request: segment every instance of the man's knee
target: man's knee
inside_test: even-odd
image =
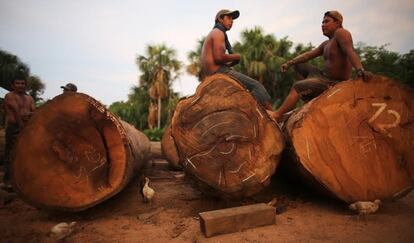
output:
[[[325,90],[329,88],[329,85],[328,85],[321,81],[317,79],[311,78],[312,79],[307,79],[299,81],[294,83],[293,87],[299,95],[303,101],[307,102],[308,101],[318,96],[324,92]]]

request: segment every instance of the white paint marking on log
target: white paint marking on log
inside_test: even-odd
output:
[[[262,183],[266,181],[270,176],[271,175],[267,175],[261,182]]]
[[[218,185],[219,187],[221,183],[222,171],[220,171],[218,183]]]
[[[329,98],[340,91],[341,89],[340,88],[334,91],[329,95],[326,97]]]
[[[197,98],[193,100],[190,104],[192,105],[196,102],[202,97],[198,96]]]
[[[309,145],[307,137],[306,139],[306,146],[307,152],[308,160],[310,160],[310,156]]]
[[[383,112],[387,105],[386,103],[372,103],[372,106],[380,107],[374,115],[369,119],[368,123],[371,123]]]
[[[261,118],[263,118],[263,116],[259,109],[257,108],[259,107],[256,107],[256,111],[257,111]]]
[[[234,150],[235,146],[234,142],[233,144],[232,142],[232,146],[230,150],[226,152],[220,152],[221,154],[225,154],[225,155],[229,154]]]
[[[395,118],[394,122],[390,124],[378,124],[378,126],[381,130],[386,132],[388,130],[386,129],[394,128],[400,124],[401,118],[400,114],[396,111],[391,109],[387,111],[387,113],[393,115]],[[389,132],[387,133],[388,137],[392,137],[391,133]]]
[[[247,161],[245,161],[237,168],[239,169],[235,170],[229,171],[229,173],[238,173],[242,167],[243,165],[247,163]]]
[[[256,127],[257,126],[253,125],[254,134],[254,138],[256,138]]]
[[[187,163],[191,163],[190,164],[194,169],[196,169],[196,166],[191,162],[192,161],[188,158],[185,159],[189,162]]]
[[[372,136],[354,136],[354,138],[368,139],[372,139]]]
[[[196,154],[191,157],[190,156],[190,160],[196,157],[204,156],[210,153],[216,148],[217,144],[215,144],[215,145],[211,147],[211,149],[203,153]]]
[[[253,174],[242,180],[242,182],[244,182],[251,178],[252,177],[256,175],[256,173],[253,173]]]
[[[212,129],[219,126],[230,123],[232,122],[222,122],[217,124],[216,124],[212,126],[205,131],[204,131],[202,135],[201,134],[202,137]]]
[[[76,178],[80,180],[77,183],[81,182],[86,181],[86,184],[88,184],[89,178],[89,176],[85,167],[81,166],[79,169],[79,173],[78,176],[75,175]],[[85,179],[83,180],[81,180],[82,176],[83,175]]]
[[[104,158],[102,158],[101,161],[101,163],[97,166],[92,169],[91,172],[96,170],[97,169],[101,167],[106,163],[106,159]]]
[[[240,135],[231,135],[227,137],[226,136],[225,141],[229,141],[234,138],[246,138],[247,140],[248,137]]]

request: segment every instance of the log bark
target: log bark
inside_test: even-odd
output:
[[[162,153],[167,160],[170,166],[175,169],[177,170],[181,170],[184,168],[180,165],[179,161],[179,157],[176,145],[172,136],[171,131],[171,126],[169,126],[165,129],[161,142],[161,147]]]
[[[304,106],[290,117],[284,130],[289,134],[291,149],[297,161],[290,164],[304,176],[305,180],[329,192],[347,203],[364,200],[386,199],[396,199],[408,193],[414,187],[414,93],[401,84],[383,76],[375,76],[368,83],[361,80],[352,80],[341,82]]]
[[[87,95],[78,93],[60,95],[49,101],[38,109],[18,136],[12,155],[12,183],[15,190],[25,201],[37,207],[49,209],[68,211],[80,211],[93,206],[107,199],[121,191],[127,184],[145,165],[150,154],[150,141],[146,136],[131,125],[118,119],[100,103]]]
[[[253,195],[270,183],[270,178],[274,173],[279,162],[280,155],[284,147],[283,137],[277,124],[270,119],[266,112],[257,102],[250,93],[236,81],[226,75],[216,74],[206,79],[198,86],[195,95],[180,101],[177,106],[172,119],[172,136],[177,147],[180,162],[187,174],[197,182],[201,190],[222,197],[240,197]]]

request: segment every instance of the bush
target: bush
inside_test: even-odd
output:
[[[146,129],[142,132],[152,141],[161,141],[164,131],[164,129],[162,128],[156,128],[152,129]]]

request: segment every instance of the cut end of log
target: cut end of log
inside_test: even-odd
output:
[[[286,128],[291,138],[294,150],[299,161],[298,165],[308,172],[322,185],[337,197],[346,202],[365,201],[393,199],[404,195],[414,187],[414,94],[401,84],[383,76],[375,76],[368,83],[360,80],[350,80],[339,83],[314,100],[310,102],[289,118]]]
[[[116,193],[127,183],[126,179],[132,176],[127,161],[131,158],[130,146],[123,125],[104,106],[89,96],[80,93],[59,95],[37,110],[27,125],[21,132],[15,145],[12,160],[12,175],[14,187],[21,196],[32,204],[41,207],[74,211],[82,210],[94,205]]]
[[[224,197],[230,197],[249,196],[258,192],[270,182],[270,178],[276,170],[281,152],[284,146],[283,137],[277,125],[268,116],[266,112],[257,102],[249,92],[236,81],[226,75],[218,74],[205,79],[198,87],[195,95],[180,101],[177,107],[172,120],[172,135],[178,150],[179,160],[185,171],[201,185],[204,191]]]

